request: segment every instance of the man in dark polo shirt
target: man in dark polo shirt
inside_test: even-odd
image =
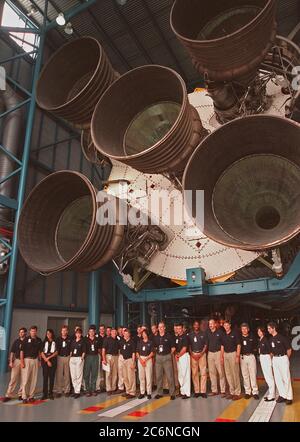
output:
[[[189,340],[187,335],[184,331],[183,324],[179,323],[181,324],[177,324],[177,335],[175,338],[175,358],[177,363],[178,375],[178,379],[180,388],[180,392],[182,399],[186,399],[190,398],[191,392],[191,372],[189,351]]]
[[[136,366],[135,364],[136,340],[131,337],[130,331],[127,328],[124,332],[124,336],[122,341],[120,343],[120,353],[123,357],[123,376],[125,388],[125,393],[122,395],[128,398],[132,398],[136,396],[136,377],[135,370]]]
[[[169,388],[169,392],[171,397],[171,401],[175,399],[175,391],[174,376],[172,362],[172,355],[175,351],[175,343],[174,338],[170,334],[166,333],[166,327],[164,322],[160,322],[158,326],[159,331],[158,335],[154,337],[154,344],[156,351],[156,362],[155,366],[156,370],[157,390],[157,395],[154,397],[157,399],[161,398],[163,393],[163,374],[165,373],[167,377]]]
[[[241,399],[240,369],[239,368],[240,361],[241,343],[240,333],[232,330],[230,321],[225,320],[223,325],[225,332],[222,336],[221,356],[224,361],[224,366],[226,378],[229,386],[229,395],[225,398],[235,400]]]
[[[277,403],[285,402],[287,405],[291,405],[293,400],[293,393],[291,381],[290,366],[290,362],[289,362],[292,352],[291,346],[289,341],[286,337],[282,335],[277,332],[277,325],[273,322],[268,323],[268,331],[271,336],[269,340],[271,349],[271,354],[273,355],[272,362],[273,369],[274,373],[275,383],[279,393],[279,397],[277,399]]]
[[[29,332],[29,336],[24,339],[21,344],[20,355],[21,372],[22,386],[22,395],[23,403],[34,402],[34,393],[36,388],[38,372],[39,364],[41,356],[42,346],[42,341],[37,335],[37,327],[32,325]]]
[[[211,382],[211,393],[209,393],[209,396],[214,396],[218,395],[218,376],[219,374],[220,389],[222,398],[226,397],[225,389],[226,391],[226,383],[224,370],[224,366],[221,353],[222,340],[223,330],[217,327],[217,323],[215,319],[209,319],[209,328],[207,332],[208,346],[208,364],[209,374]]]
[[[68,326],[64,325],[61,330],[61,334],[56,340],[56,346],[58,354],[57,359],[56,382],[56,398],[61,398],[63,392],[66,397],[70,397],[70,368],[69,364],[70,362],[71,342],[72,342],[71,338],[68,334]]]
[[[194,385],[194,397],[198,398],[199,396],[207,399],[207,359],[206,355],[207,345],[207,333],[200,330],[200,323],[196,320],[193,324],[193,331],[188,335],[189,343],[191,364],[193,385]],[[200,383],[199,380],[199,370],[200,372]]]
[[[251,391],[254,399],[259,400],[259,392],[257,382],[257,365],[256,361],[255,354],[257,350],[257,341],[253,334],[250,331],[249,325],[246,323],[242,323],[241,326],[241,369],[243,380],[245,392],[245,399],[249,399],[251,396]]]
[[[103,365],[108,367],[107,371],[105,371],[106,387],[107,394],[110,395],[116,390],[117,386],[118,361],[119,351],[119,342],[117,338],[117,331],[114,327],[110,332],[110,336],[106,336],[103,341],[102,356]]]
[[[83,377],[84,377],[86,393],[87,396],[96,396],[96,384],[98,371],[99,361],[99,355],[102,349],[102,343],[99,337],[97,339],[94,327],[89,327],[88,335],[85,339],[86,345],[86,352]]]
[[[20,401],[22,399],[21,378],[21,372],[20,355],[21,347],[22,343],[26,337],[27,329],[23,327],[19,329],[19,337],[13,342],[10,353],[9,362],[9,366],[11,369],[11,376],[9,384],[6,393],[5,397],[2,402],[6,402],[10,401],[14,394],[17,385],[19,384],[19,389],[18,396]]]

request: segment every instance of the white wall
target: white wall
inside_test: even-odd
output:
[[[13,314],[11,334],[10,344],[11,346],[12,341],[17,337],[19,328],[24,326],[28,328],[32,325],[36,325],[38,328],[38,333],[39,337],[43,338],[45,334],[47,327],[48,317],[76,318],[84,318],[84,329],[86,330],[88,326],[88,314],[79,312],[42,310],[22,309],[14,309]],[[107,325],[112,325],[112,321],[113,319],[111,314],[101,314],[100,317],[100,323]]]

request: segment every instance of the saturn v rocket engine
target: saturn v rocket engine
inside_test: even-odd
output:
[[[207,2],[203,0],[175,0],[171,14],[171,26],[178,39],[186,48],[191,55],[194,66],[204,77],[208,91],[213,100],[216,114],[220,122],[226,122],[244,114],[251,114],[260,112],[266,108],[265,85],[258,73],[258,68],[263,61],[275,40],[276,34],[276,22],[275,18],[276,6],[276,0],[232,0]]]
[[[204,190],[204,229],[199,229],[199,220],[195,217],[193,225],[168,225],[157,215],[157,225],[140,226],[122,225],[98,226],[96,214],[99,204],[94,188],[87,178],[77,172],[63,171],[50,175],[33,190],[26,201],[19,222],[20,251],[27,264],[36,271],[47,274],[63,270],[91,271],[113,259],[121,272],[130,272],[130,263],[136,263],[145,270],[172,280],[185,280],[187,267],[204,267],[207,280],[227,279],[265,253],[276,258],[276,266],[280,269],[280,255],[276,249],[298,235],[300,222],[300,128],[297,123],[284,117],[293,118],[296,92],[291,89],[292,67],[300,64],[300,49],[286,38],[276,36],[275,0],[213,0],[208,3],[201,0],[175,0],[171,14],[171,25],[176,35],[188,50],[197,69],[204,77],[208,93],[188,95],[183,79],[172,69],[156,65],[142,66],[120,76],[114,71],[98,42],[89,36],[74,40],[55,53],[45,65],[37,85],[37,101],[41,107],[56,114],[82,130],[82,146],[85,156],[95,164],[111,163],[112,167],[105,191],[118,201],[124,199],[121,183],[127,183],[126,204],[152,219],[148,203],[153,193],[159,189],[174,197],[174,201],[182,199],[182,190]],[[193,220],[194,207],[193,200],[186,202],[186,210]]]

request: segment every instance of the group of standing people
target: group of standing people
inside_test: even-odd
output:
[[[19,330],[19,337],[12,345],[9,363],[11,370],[11,379],[4,399],[5,403],[12,398],[18,384],[20,385],[18,393],[19,399],[25,403],[34,401],[39,365],[41,364],[43,372],[43,399],[54,399],[54,389],[57,399],[63,395],[79,398],[83,391],[88,396],[95,396],[102,391],[106,391],[108,395],[121,394],[129,399],[136,396],[139,383],[139,398],[152,398],[152,392],[157,388],[155,398],[161,398],[167,389],[172,401],[176,398],[176,387],[180,397],[185,400],[191,397],[192,389],[194,398],[220,395],[224,399],[237,400],[243,397],[259,399],[259,391],[257,383],[257,355],[268,387],[268,392],[264,399],[291,404],[293,397],[289,361],[292,351],[288,339],[277,332],[276,323],[269,323],[266,330],[262,327],[257,327],[257,334],[251,333],[248,324],[244,323],[238,328],[232,328],[230,321],[220,322],[214,319],[209,319],[207,328],[207,321],[194,321],[192,331],[187,331],[182,323],[174,325],[174,333],[168,333],[164,322],[152,326],[150,331],[142,325],[137,328],[137,334],[133,336],[128,328],[122,326],[115,328],[100,325],[98,333],[94,324],[89,327],[88,334],[84,336],[81,328],[77,326],[74,333],[71,337],[67,326],[63,326],[59,337],[55,338],[53,330],[48,329],[43,342],[37,335],[37,327],[32,325],[28,334],[24,327]],[[211,391],[207,393],[208,375],[210,380]],[[276,400],[276,387],[279,395]],[[242,397],[242,385],[245,389]]]

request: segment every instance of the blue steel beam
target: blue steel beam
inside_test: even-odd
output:
[[[89,297],[88,301],[89,305],[88,309],[89,317],[88,315],[89,320],[89,324],[95,324],[97,328],[99,327],[100,305],[100,273],[97,271],[95,271],[90,273],[89,278]]]
[[[7,33],[12,33],[31,34],[39,34],[40,32],[40,30],[39,29],[31,28],[23,28],[7,26],[0,26],[0,32]]]
[[[16,212],[14,233],[12,243],[12,248],[7,281],[6,294],[6,302],[4,314],[4,327],[6,331],[5,338],[5,350],[1,351],[0,356],[0,372],[4,373],[7,368],[10,334],[12,318],[13,304],[16,272],[18,253],[17,229],[18,221],[24,199],[30,151],[31,139],[33,130],[36,105],[36,90],[34,86],[33,87],[27,118],[27,124],[23,150],[22,163],[22,169],[20,173],[19,185]],[[34,68],[33,77],[33,86],[37,82],[42,63],[42,57],[46,33],[42,30],[40,37],[40,44],[38,53]],[[45,9],[46,14],[48,1],[46,0]],[[44,30],[46,23],[44,17]]]
[[[122,279],[114,266],[113,275],[113,279],[119,288],[131,302],[148,302],[167,301],[177,299],[184,299],[199,296],[207,296],[242,295],[256,294],[268,292],[273,292],[289,290],[294,290],[299,283],[300,277],[300,252],[299,252],[286,275],[282,279],[272,278],[263,278],[241,281],[234,281],[212,284],[200,283],[194,287],[190,285],[166,289],[147,289],[137,292],[133,292],[129,287],[124,284]]]
[[[0,205],[12,209],[16,210],[18,205],[16,200],[5,196],[4,195],[0,195]]]
[[[68,11],[63,13],[67,22],[73,18],[73,17],[89,8],[91,5],[95,4],[97,0],[87,0],[86,2],[76,6],[72,8]],[[59,26],[56,21],[57,20],[53,20],[47,25],[46,30],[47,31],[48,31],[58,26]]]
[[[37,52],[37,50],[33,50],[33,51],[26,53],[28,52],[21,53],[5,59],[0,60],[0,65],[8,62],[13,61],[17,59],[23,58],[29,55],[31,55]]]

